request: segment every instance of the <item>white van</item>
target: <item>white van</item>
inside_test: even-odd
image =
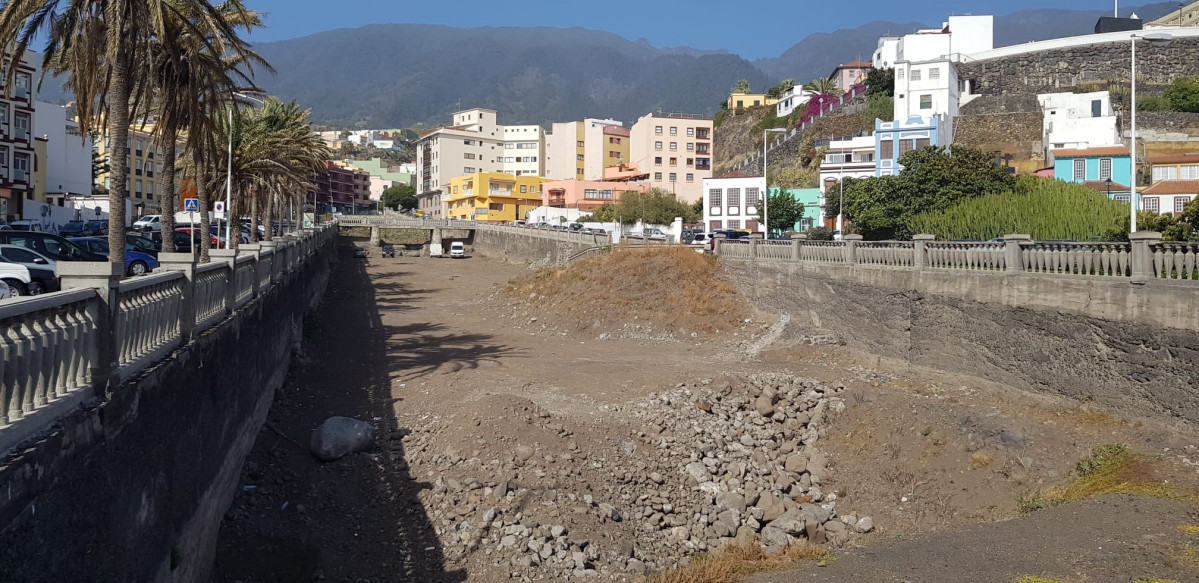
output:
[[[149,231],[157,230],[160,228],[161,220],[161,215],[145,215],[138,219],[133,225],[134,230]]]
[[[461,258],[465,258],[465,250],[464,245],[461,241],[456,241],[451,243],[450,250],[450,256],[452,259]]]

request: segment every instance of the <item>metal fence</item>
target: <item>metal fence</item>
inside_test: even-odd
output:
[[[241,253],[199,266],[189,254],[160,254],[161,273],[124,280],[113,274],[113,285],[96,283],[95,264],[58,264],[65,291],[4,301],[0,308],[0,454],[45,429],[91,396],[96,396],[145,369],[199,333],[215,325],[283,279],[296,274],[334,245],[337,232],[336,223],[257,245],[247,245]]]

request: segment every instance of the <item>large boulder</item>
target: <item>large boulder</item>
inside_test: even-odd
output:
[[[348,454],[364,451],[372,447],[375,437],[373,428],[370,424],[353,418],[335,416],[327,419],[312,433],[310,444],[310,450],[314,456],[323,461],[328,462],[336,460]]]

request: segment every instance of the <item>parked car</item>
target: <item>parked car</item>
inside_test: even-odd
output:
[[[0,280],[0,300],[8,299],[14,296],[11,289],[7,284]]]
[[[359,258],[366,259],[367,255],[366,249],[356,246],[353,249],[353,258]]]
[[[608,235],[608,233],[606,229],[600,228],[597,228],[593,229],[593,234],[598,235]]]
[[[9,224],[13,230],[23,231],[40,232],[42,231],[40,224],[36,221],[32,220],[17,220],[10,223]]]
[[[383,257],[390,257],[395,258],[395,250],[394,246],[390,245],[382,245],[381,249],[381,253]]]
[[[131,235],[126,237],[127,246],[133,249],[147,254],[157,258],[161,249],[160,245],[154,243],[151,238],[138,235]]]
[[[453,259],[461,258],[465,258],[465,251],[464,244],[459,241],[453,241],[450,246],[450,257]]]
[[[90,234],[87,229],[85,221],[73,220],[65,223],[59,227],[59,234],[64,237],[72,237],[87,236]]]
[[[699,247],[701,248],[708,245],[710,237],[707,233],[698,232],[693,234],[692,240],[688,244],[692,246]]]
[[[13,231],[0,231],[0,244],[10,244],[29,248],[55,261],[107,261],[106,256],[93,253],[61,236],[47,233],[11,230]]]
[[[569,224],[569,230],[575,232],[581,231],[583,229],[583,225],[580,223],[573,223]]]
[[[105,236],[108,232],[108,220],[90,220],[86,222],[86,229],[91,236]]]
[[[6,262],[0,262],[0,280],[7,284],[11,289],[12,296],[25,296],[31,294],[31,288],[36,289],[36,285],[33,281],[29,270],[25,267],[18,264]]]
[[[147,254],[135,250],[127,243],[125,257],[125,270],[127,275],[132,276],[145,275],[158,267],[157,259]],[[71,241],[86,247],[90,251],[97,254],[109,256],[108,240],[96,237],[73,238]]]
[[[201,240],[199,238],[202,232],[198,227],[179,227],[174,231],[192,235],[193,243],[198,249]],[[213,248],[223,248],[220,243],[220,239],[214,236],[210,235],[210,243]]]
[[[57,274],[57,262],[43,255],[25,247],[13,245],[0,245],[0,261],[21,265],[28,269],[31,280],[28,292],[31,296],[39,293],[59,291],[61,287]]]
[[[144,215],[133,224],[133,229],[143,231],[150,231],[159,229],[161,225],[161,215]]]

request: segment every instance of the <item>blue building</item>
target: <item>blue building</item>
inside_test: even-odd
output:
[[[1067,182],[1079,183],[1101,192],[1110,192],[1111,198],[1128,201],[1132,174],[1130,150],[1121,145],[1099,146],[1078,149],[1058,149],[1052,150],[1054,177]],[[1112,180],[1109,188],[1107,183],[1108,179]]]
[[[894,121],[886,122],[876,119],[875,140],[875,176],[889,176],[898,175],[902,169],[898,162],[899,158],[908,151],[929,146],[947,145],[949,140],[940,134],[943,129],[940,116],[934,115],[925,118],[915,116],[903,121]]]

